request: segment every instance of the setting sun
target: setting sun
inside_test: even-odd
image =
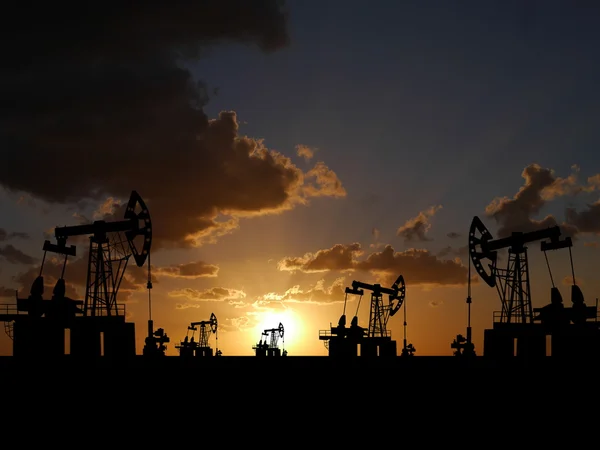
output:
[[[284,349],[286,342],[293,342],[298,339],[300,334],[302,334],[302,321],[294,311],[288,308],[282,311],[269,311],[261,312],[258,318],[258,323],[255,329],[255,334],[257,337],[257,341],[260,339],[264,339],[262,333],[269,329],[269,332],[267,338],[271,335],[270,330],[278,329],[280,323],[283,327],[283,336],[279,338],[279,346]]]
[[[600,43],[599,11],[559,2],[478,2],[475,7],[440,0],[435,16],[424,2],[377,2],[377,8],[319,6],[314,2],[258,0],[228,2],[146,2],[143,8],[104,3],[92,13],[63,4],[44,8],[15,6],[2,12],[6,18],[0,111],[0,298],[0,358],[20,354],[166,356],[246,356],[335,357],[338,352],[365,355],[462,356],[497,348],[515,351],[515,337],[502,334],[530,322],[540,336],[521,331],[536,349],[546,331],[569,324],[595,329],[600,357],[600,310],[593,306],[600,295],[600,154],[589,150],[600,146],[597,49]],[[353,340],[367,338],[363,351]],[[484,338],[499,340],[484,346]]]

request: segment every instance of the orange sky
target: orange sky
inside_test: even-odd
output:
[[[406,307],[408,342],[416,347],[418,355],[451,355],[450,343],[456,335],[466,331],[467,266],[465,239],[471,220],[465,220],[464,228],[447,233],[454,244],[434,252],[427,249],[434,228],[444,226],[436,217],[444,210],[441,204],[431,207],[397,225],[396,237],[405,240],[404,249],[398,249],[384,240],[374,227],[369,240],[311,249],[310,240],[300,235],[301,245],[309,251],[286,255],[285,248],[271,249],[272,256],[252,251],[270,239],[277,241],[279,232],[287,239],[291,236],[284,229],[286,208],[311,209],[311,201],[332,202],[348,201],[343,185],[332,171],[325,171],[327,182],[310,186],[301,174],[302,183],[294,186],[295,200],[285,199],[281,208],[258,212],[251,218],[231,212],[233,226],[226,230],[216,227],[195,242],[184,236],[179,247],[165,247],[161,238],[177,238],[177,229],[167,228],[161,233],[158,227],[165,221],[155,220],[156,245],[152,253],[152,313],[156,328],[163,327],[171,339],[167,354],[177,355],[176,345],[185,337],[188,323],[207,320],[214,311],[219,323],[218,334],[211,336],[211,346],[221,349],[224,355],[253,355],[252,347],[261,337],[262,331],[283,324],[285,332],[281,345],[292,355],[327,355],[324,343],[318,339],[319,331],[336,325],[343,309],[344,289],[354,280],[390,287],[399,274],[407,281],[405,306],[389,321],[389,328],[400,349],[404,335],[403,319]],[[481,218],[495,237],[503,237],[503,226],[516,227],[526,231],[554,223],[551,215],[536,222],[522,212],[558,197],[595,190],[597,177],[579,181],[576,172],[565,178],[533,164],[523,172],[523,184],[512,198],[493,198]],[[138,353],[143,348],[148,314],[147,267],[138,268],[131,259],[120,293],[130,319],[136,323]],[[577,278],[591,306],[599,286],[593,276],[594,267],[581,262],[596,255],[595,240],[582,240],[578,226],[583,228],[587,222],[575,214],[563,230],[576,238],[573,250]],[[480,281],[473,270],[472,293],[472,327],[476,350],[482,351],[483,329],[491,326],[492,314],[501,307],[495,290]],[[532,243],[530,253],[533,306],[542,306],[549,302],[549,275],[538,243]],[[82,298],[87,266],[86,250],[82,238],[73,241],[78,247],[78,257],[69,261],[65,277],[68,282],[68,296]],[[548,255],[554,277],[568,303],[570,277],[568,253],[563,250]],[[3,286],[7,303],[18,285],[22,285],[20,295],[25,296],[33,279],[39,271],[39,265],[34,264],[16,277],[13,287]],[[49,253],[43,271],[49,294],[63,262]],[[25,254],[11,246],[25,237],[3,232],[5,260],[10,261],[7,249],[14,248],[12,258]],[[368,326],[370,292],[366,291],[358,310],[359,324]],[[109,209],[102,201],[93,217],[114,218],[114,209],[121,210],[113,198]],[[355,313],[358,298],[349,295],[347,306],[348,321]],[[2,335],[0,342],[2,354],[10,354],[10,340]],[[492,229],[494,214],[502,219],[497,231]],[[248,249],[231,250],[248,239]],[[301,171],[289,162],[279,162],[290,170]],[[32,248],[41,247],[41,242],[27,239]],[[312,233],[328,225],[315,223]],[[301,196],[301,192],[312,192],[312,200]],[[153,201],[147,201],[153,217]],[[498,262],[501,266],[507,262],[505,256]],[[90,220],[79,217],[72,222]]]
[[[336,324],[343,310],[344,290],[354,280],[388,286],[401,274],[406,282],[405,308],[389,320],[389,328],[400,349],[404,335],[403,318],[407,312],[407,334],[418,355],[452,355],[451,341],[467,327],[467,234],[473,217],[478,215],[496,238],[558,224],[572,240],[576,275],[590,306],[600,291],[597,268],[600,227],[600,181],[598,111],[597,17],[580,7],[509,4],[421,6],[420,2],[388,2],[371,9],[345,3],[288,2],[254,1],[153,3],[140,10],[106,4],[102,9],[72,11],[68,6],[11,7],[0,45],[5,56],[0,78],[0,145],[4,151],[0,170],[0,302],[14,302],[15,290],[26,297],[43,258],[42,246],[57,226],[121,220],[131,191],[136,190],[147,203],[152,219],[152,318],[171,338],[167,354],[176,355],[175,345],[186,336],[187,326],[216,314],[220,328],[210,342],[226,355],[250,355],[263,330],[285,325],[284,343],[290,355],[327,355],[318,332]],[[137,353],[142,353],[148,317],[147,267],[138,268],[131,260],[118,296],[137,329]],[[483,330],[491,326],[493,312],[501,309],[497,291],[472,277],[472,326],[476,352],[482,353]],[[79,249],[65,271],[69,297],[82,299],[87,270],[86,235],[68,240]],[[549,303],[550,279],[538,242],[530,245],[533,307]],[[569,257],[566,249],[549,255],[555,281],[569,305]],[[43,270],[49,299],[62,262],[48,254]],[[367,327],[370,293],[366,292],[358,311],[360,325]],[[11,340],[0,332],[0,355],[11,355]],[[357,298],[347,304],[349,320],[356,310]]]

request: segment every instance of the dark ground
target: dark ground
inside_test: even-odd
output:
[[[405,418],[416,424],[442,421],[446,427],[469,428],[472,421],[484,421],[509,405],[510,415],[539,416],[555,410],[559,403],[594,397],[597,361],[547,357],[535,361],[516,358],[499,361],[484,357],[357,357],[349,359],[293,356],[260,358],[223,356],[186,359],[176,356],[153,358],[138,356],[124,360],[100,358],[85,361],[66,356],[61,358],[29,360],[0,356],[0,379],[3,383],[2,399],[5,412],[16,419],[34,414],[47,420],[55,416],[66,426],[74,419],[87,420],[88,415],[95,414],[111,422],[111,430],[120,429],[122,424],[153,433],[153,427],[163,428],[167,419],[210,434],[216,429],[226,434],[229,426],[236,430],[240,423],[251,428],[256,420],[262,429],[288,427],[310,434],[297,436],[311,440],[311,433],[331,432],[344,424],[345,434],[370,430],[368,423],[391,430],[402,428]]]
[[[53,371],[66,370],[92,373],[97,372],[113,372],[144,373],[148,371],[159,371],[165,375],[173,375],[210,372],[211,376],[227,376],[233,373],[240,373],[247,377],[260,376],[266,371],[276,371],[283,376],[297,376],[301,374],[328,374],[333,376],[388,375],[393,373],[407,375],[414,373],[471,373],[483,370],[489,371],[552,370],[595,369],[598,362],[595,358],[591,359],[564,358],[546,357],[537,359],[507,358],[503,360],[480,356],[472,357],[436,356],[335,358],[326,356],[292,356],[278,357],[232,356],[185,358],[178,356],[166,356],[153,358],[139,355],[131,358],[119,359],[102,357],[86,359],[79,359],[69,356],[54,358],[29,359],[9,357],[0,357],[0,372],[5,376],[52,368]]]

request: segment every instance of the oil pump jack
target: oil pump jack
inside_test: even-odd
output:
[[[284,334],[284,328],[282,323],[279,324],[278,328],[266,329],[262,332],[260,342],[252,347],[255,351],[255,355],[258,357],[267,356],[287,356],[287,351],[279,348],[278,343],[280,337],[283,342]]]
[[[377,284],[369,284],[358,281],[353,281],[351,287],[346,287],[343,313],[340,318],[337,327],[333,327],[329,330],[320,330],[319,339],[326,341],[326,347],[329,351],[329,356],[357,356],[360,344],[360,356],[397,356],[396,342],[391,339],[391,331],[387,330],[387,324],[390,317],[396,314],[401,307],[405,299],[406,289],[404,278],[400,275],[390,289]],[[358,325],[358,311],[364,290],[372,290],[371,299],[369,325],[366,330]],[[359,298],[355,315],[352,319],[350,327],[346,329],[346,306],[349,295],[357,295]],[[405,336],[403,354],[411,355],[415,351],[411,344],[407,346]],[[389,303],[384,306],[383,299],[384,294],[389,295]]]
[[[515,356],[515,342],[517,356],[533,357],[546,356],[546,336],[551,336],[551,355],[565,354],[573,344],[573,340],[568,337],[571,323],[579,326],[589,318],[596,319],[596,308],[585,306],[582,290],[576,285],[571,251],[572,241],[568,236],[562,240],[560,226],[554,226],[529,232],[513,232],[510,236],[494,240],[492,235],[476,215],[472,221],[469,233],[469,251],[472,262],[479,276],[491,287],[496,287],[502,304],[501,312],[494,312],[493,329],[484,330],[484,356],[500,357]],[[544,252],[547,261],[546,251],[568,248],[573,276],[571,291],[572,308],[563,307],[561,293],[554,284],[551,289],[551,303],[543,308],[532,308],[526,243],[542,241],[540,249]],[[508,261],[505,269],[497,268],[498,250],[508,248]],[[482,263],[487,259],[488,272]],[[470,292],[467,301],[470,306]],[[467,336],[470,338],[469,325]],[[597,328],[595,321],[593,327]]]
[[[137,266],[142,267],[149,258],[152,239],[152,227],[149,213],[145,203],[136,191],[132,191],[122,221],[109,222],[101,220],[88,224],[73,226],[55,227],[56,244],[46,240],[43,245],[44,255],[38,276],[33,282],[29,297],[25,299],[18,298],[12,314],[0,315],[0,320],[13,323],[9,335],[13,340],[13,356],[53,356],[65,354],[65,329],[70,329],[70,354],[74,356],[100,356],[104,345],[104,356],[135,356],[135,324],[126,322],[124,305],[117,304],[117,294],[129,259],[132,255]],[[90,235],[90,240],[85,297],[84,301],[67,298],[64,275],[68,256],[76,256],[76,249],[74,245],[67,246],[68,237]],[[53,290],[53,297],[49,300],[43,300],[44,286],[43,269],[47,251],[64,256],[62,272]],[[148,289],[151,289],[150,264],[148,264]]]
[[[181,357],[194,357],[213,356],[213,350],[209,344],[209,339],[211,334],[215,334],[218,343],[218,337],[217,333],[218,329],[218,324],[216,315],[211,313],[210,319],[205,321],[193,322],[188,326],[185,338],[176,347],[179,351]],[[199,330],[199,340],[195,342],[195,332]],[[221,356],[221,352],[216,345],[216,356]],[[192,332],[190,336],[190,331]]]

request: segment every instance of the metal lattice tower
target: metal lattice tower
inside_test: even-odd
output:
[[[496,286],[502,304],[501,317],[501,322],[508,323],[533,323],[533,313],[530,288],[528,260],[526,250],[519,252],[514,252],[509,249],[509,260],[506,269],[501,269],[495,268],[496,275],[498,282]]]
[[[371,296],[371,302],[368,332],[368,337],[384,337],[388,335],[386,327],[386,316],[389,309],[384,307],[382,294],[378,292],[374,292]]]
[[[528,232],[513,232],[508,236],[498,239],[494,239],[489,231],[478,217],[474,215],[469,231],[469,251],[473,265],[480,277],[491,287],[496,287],[502,304],[500,320],[505,323],[533,323],[533,313],[529,277],[529,270],[526,244],[536,241],[542,241],[540,247],[541,251],[555,250],[572,247],[572,240],[568,237],[561,239],[561,232],[559,226],[554,226]],[[506,269],[497,269],[498,258],[497,252],[502,249],[508,249],[508,261]],[[489,274],[486,268],[486,264],[489,269]]]
[[[95,316],[104,316],[121,315],[122,313],[117,306],[117,293],[130,256],[129,245],[122,233],[113,233],[101,239],[91,235],[90,240],[88,270],[84,308],[84,315]]]

